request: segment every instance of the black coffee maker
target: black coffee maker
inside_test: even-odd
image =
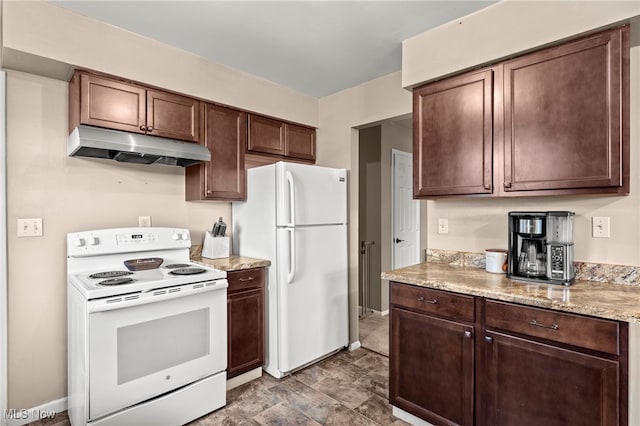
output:
[[[575,276],[573,262],[573,212],[563,211],[551,211],[547,212],[509,212],[509,240],[508,267],[507,278],[558,284],[570,285]]]

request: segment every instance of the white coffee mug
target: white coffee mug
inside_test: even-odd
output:
[[[487,272],[494,273],[504,274],[507,270],[507,250],[503,249],[485,249],[485,268]]]

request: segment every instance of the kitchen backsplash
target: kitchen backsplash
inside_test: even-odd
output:
[[[640,286],[640,267],[635,266],[604,264],[590,263],[577,261],[574,262],[576,275],[576,279],[600,282],[610,282],[620,284]],[[426,261],[436,263],[447,264],[477,268],[485,268],[485,254],[481,253],[434,249],[426,249]]]

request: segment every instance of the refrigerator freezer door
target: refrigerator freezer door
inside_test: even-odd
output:
[[[283,162],[278,162],[276,166],[277,181],[277,226],[299,226],[325,224],[340,224],[347,223],[347,208],[346,204],[347,196],[346,170]]]
[[[278,228],[277,233],[278,257],[277,263],[278,307],[279,318],[278,325],[278,370],[283,373],[291,371],[323,356],[348,345],[348,287],[347,240],[346,225],[297,228]]]

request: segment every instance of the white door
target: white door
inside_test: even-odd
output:
[[[348,345],[348,285],[347,240],[346,225],[287,228],[277,229],[278,259],[277,269],[278,279],[278,304],[279,322],[278,369],[282,372],[288,372],[335,350]]]
[[[347,195],[346,170],[291,163],[280,162],[276,164],[277,186],[277,226],[292,226],[326,224],[338,224],[347,223]]]
[[[396,150],[392,150],[392,179],[393,183],[392,190],[392,260],[394,269],[419,263],[419,236],[420,232],[419,223],[419,201],[413,199],[412,193],[413,189],[412,158],[411,154]]]

